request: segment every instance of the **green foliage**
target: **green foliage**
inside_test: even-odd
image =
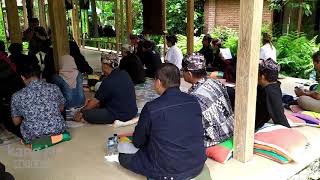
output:
[[[103,1],[96,1],[96,5],[97,9],[98,9],[102,11],[98,14],[98,16],[102,25],[112,25],[113,21],[108,20],[114,17],[114,4],[113,2]]]
[[[222,41],[222,47],[229,48],[233,56],[235,57],[237,53],[238,45],[238,36],[236,31],[230,28],[224,27],[220,26],[222,27],[217,27],[213,29],[211,34],[212,38],[219,39],[223,40]]]
[[[275,42],[275,46],[277,50],[277,61],[281,66],[281,70],[284,75],[293,76],[291,77],[307,78],[313,69],[312,59],[311,58],[313,53],[319,49],[319,46],[315,42],[316,37],[311,40],[308,40],[305,35],[303,35],[296,33],[289,33],[288,35],[284,35],[278,38],[277,42]]]
[[[2,7],[0,5],[0,40],[5,41],[6,39],[6,32],[4,24],[3,19]]]
[[[290,0],[268,0],[269,4],[269,9],[272,10],[281,11],[285,5],[292,9],[297,9],[302,8],[305,15],[310,16],[312,13],[312,5],[314,1],[315,0],[305,0],[301,3],[302,2],[298,2]]]

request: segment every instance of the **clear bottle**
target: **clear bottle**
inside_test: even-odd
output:
[[[109,137],[107,143],[107,148],[106,146],[107,151],[107,155],[110,156],[114,154],[115,154],[115,146],[114,137]]]
[[[116,134],[115,133],[113,137],[114,145],[114,154],[118,154],[118,135]]]

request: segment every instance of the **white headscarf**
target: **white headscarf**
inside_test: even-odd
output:
[[[61,57],[62,66],[59,72],[59,74],[70,87],[71,89],[76,88],[77,82],[77,77],[79,73],[79,72],[75,63],[75,61],[73,57],[69,55],[65,55]]]

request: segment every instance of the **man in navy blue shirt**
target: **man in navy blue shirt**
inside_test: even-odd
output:
[[[130,77],[127,72],[122,70],[118,69],[119,64],[117,54],[102,54],[101,57],[102,66],[102,70],[107,77],[102,81],[101,85],[94,98],[89,100],[86,105],[81,111],[82,112],[76,114],[75,120],[78,121],[91,123],[96,124],[112,124],[115,120],[126,121],[130,120],[136,116],[138,111],[136,103],[136,99],[134,85]]]
[[[138,123],[133,134],[133,145],[140,149],[135,155],[123,154],[119,154],[119,161],[122,166],[134,172],[148,177],[154,179],[176,179],[180,180],[193,178],[200,174],[206,160],[205,149],[203,144],[204,132],[202,125],[202,115],[200,106],[195,98],[185,93],[181,92],[179,88],[180,84],[180,71],[174,64],[162,64],[156,73],[156,78],[154,86],[156,91],[161,96],[153,101],[146,104],[143,109]]]

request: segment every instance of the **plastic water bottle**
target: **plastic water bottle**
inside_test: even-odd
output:
[[[314,81],[316,81],[316,72],[317,71],[313,70],[310,75],[309,78],[309,80]]]
[[[110,156],[114,154],[115,154],[115,145],[114,138],[113,137],[109,137],[107,143],[107,155]]]
[[[118,152],[118,147],[117,149],[118,145],[118,135],[116,134],[115,133],[113,137],[114,145],[114,153],[117,154]]]

